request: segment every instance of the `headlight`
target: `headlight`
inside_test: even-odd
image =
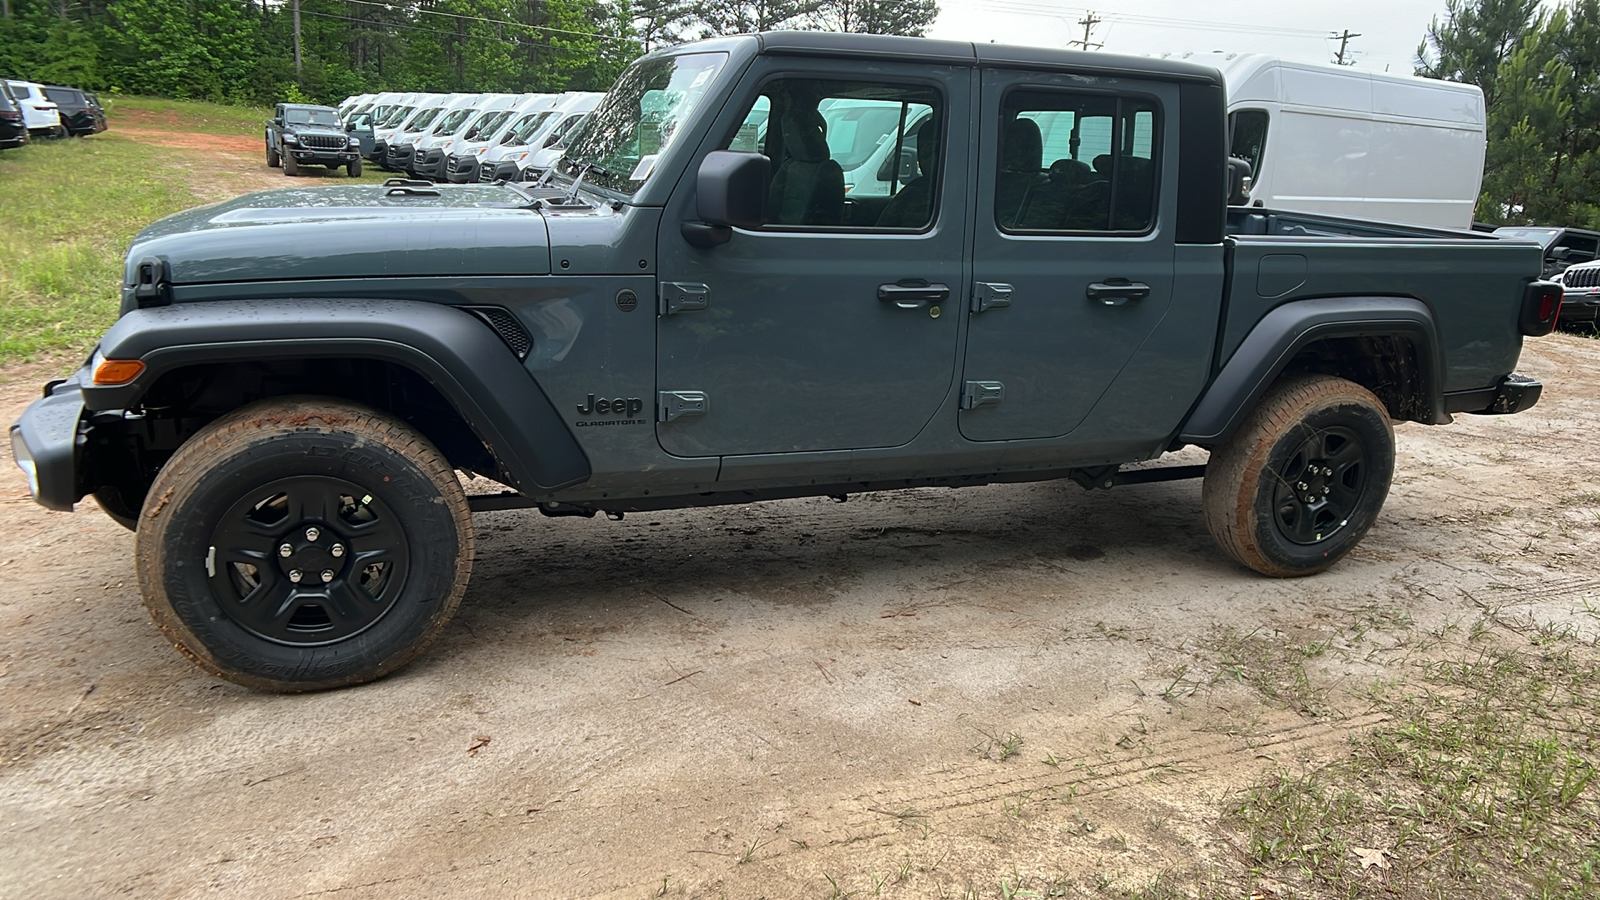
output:
[[[298,137],[292,133],[283,133],[282,138],[283,142],[288,143],[298,143]]]

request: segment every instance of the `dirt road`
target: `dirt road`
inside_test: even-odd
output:
[[[68,516],[36,508],[8,456],[0,467],[0,860],[0,896],[648,897],[1000,896],[1004,886],[1057,884],[1068,896],[1139,887],[1156,875],[1234,858],[1236,837],[1218,822],[1223,799],[1271,767],[1331,753],[1374,719],[1360,692],[1377,677],[1406,677],[1411,656],[1490,605],[1593,629],[1586,603],[1600,598],[1600,480],[1593,457],[1600,420],[1600,341],[1561,335],[1530,343],[1521,370],[1548,383],[1541,405],[1524,415],[1399,428],[1398,480],[1378,525],[1351,558],[1313,580],[1269,581],[1239,569],[1213,549],[1200,518],[1198,482],[1085,492],[1070,484],[995,486],[632,516],[622,522],[547,519],[529,511],[478,516],[479,562],[462,612],[426,657],[382,683],[318,696],[257,695],[200,674],[160,639],[134,589],[131,536],[88,505]],[[48,372],[0,369],[0,422],[12,422]]]

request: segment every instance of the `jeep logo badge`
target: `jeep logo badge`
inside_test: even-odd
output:
[[[645,408],[645,401],[636,397],[619,397],[613,400],[598,399],[593,394],[589,394],[589,399],[578,405],[578,416],[623,416],[617,420],[599,421],[581,421],[578,426],[594,426],[594,424],[640,424],[644,420],[634,420]]]

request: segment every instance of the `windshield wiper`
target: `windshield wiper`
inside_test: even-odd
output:
[[[596,175],[602,177],[609,175],[607,170],[592,162],[574,161],[572,165],[574,169],[574,180],[567,195],[563,200],[563,205],[572,205],[578,202],[578,196],[579,190],[583,185],[585,177],[589,175]]]

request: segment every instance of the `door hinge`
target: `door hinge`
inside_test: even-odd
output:
[[[699,391],[661,391],[658,397],[658,422],[671,422],[680,418],[704,416],[709,413],[709,400],[706,393]]]
[[[993,308],[1010,307],[1014,288],[1011,284],[976,282],[974,288],[972,312],[980,313]]]
[[[966,409],[973,409],[978,407],[999,404],[1004,398],[1004,384],[999,381],[966,381],[962,397],[961,408]]]
[[[709,288],[706,284],[662,282],[660,286],[660,314],[664,316],[685,312],[702,311],[709,307]]]

